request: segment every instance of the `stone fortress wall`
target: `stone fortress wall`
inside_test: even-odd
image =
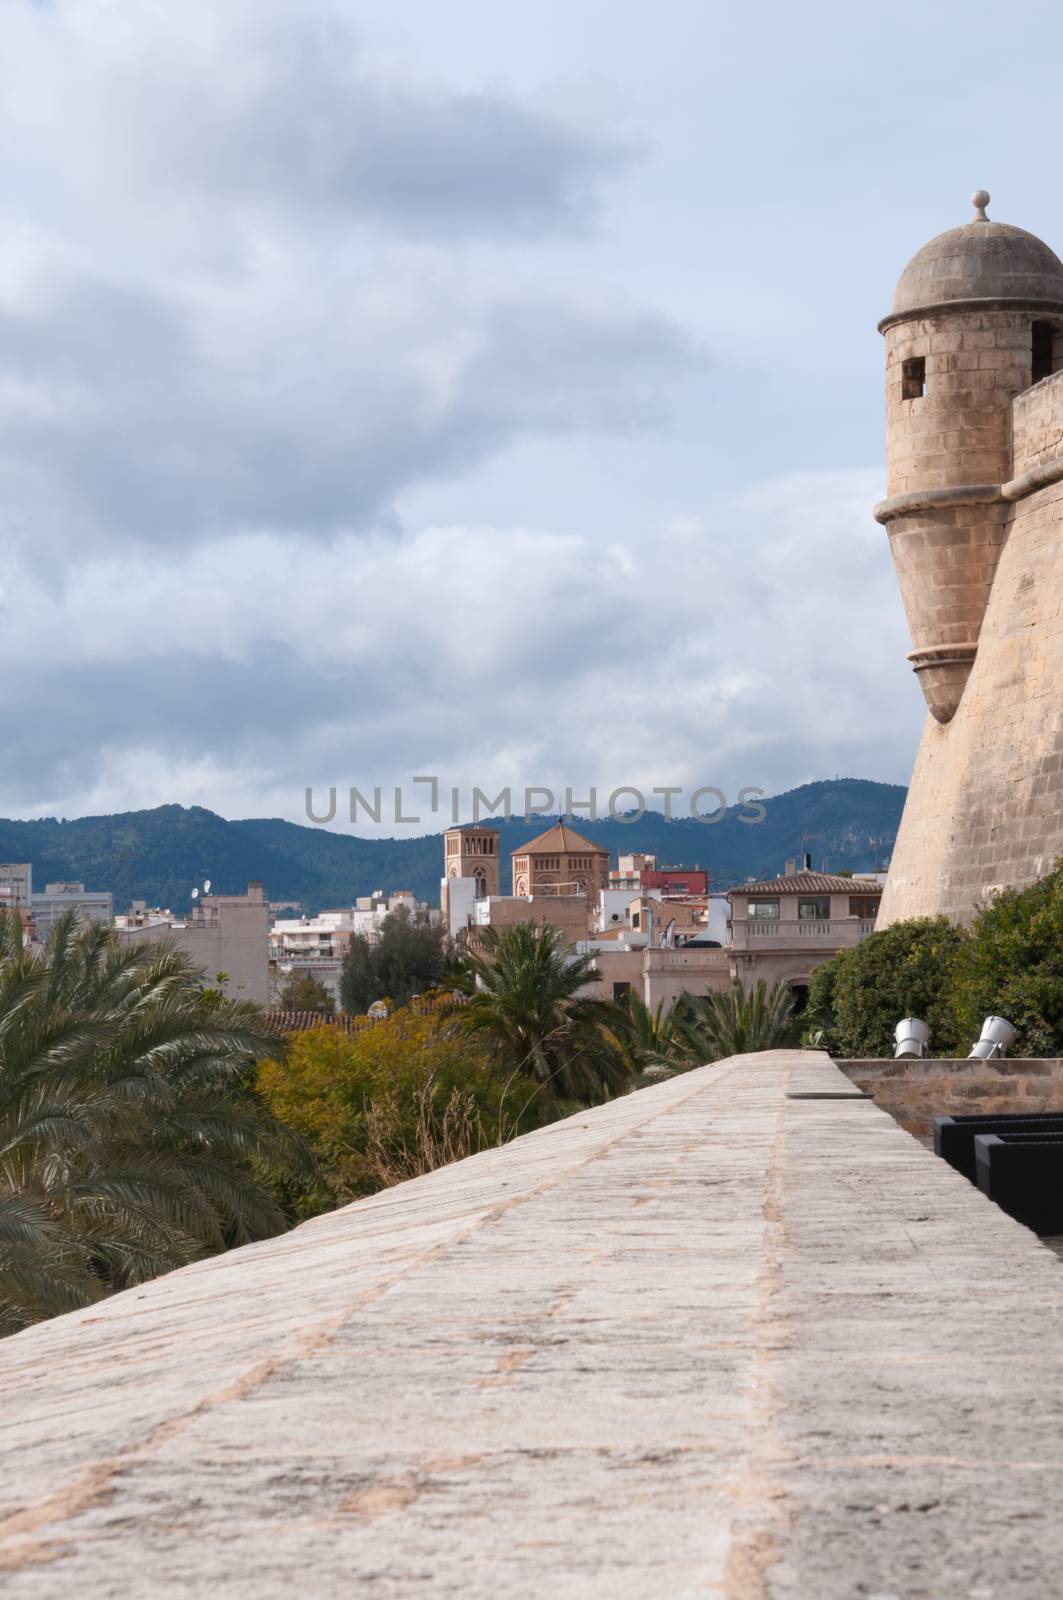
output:
[[[930,708],[877,926],[939,912],[964,922],[1001,887],[1026,885],[1049,872],[1063,851],[1063,370],[1063,264],[1032,235],[982,218],[925,246],[900,280],[897,308],[886,318],[889,497],[875,512],[887,528],[913,638],[913,660]],[[1054,368],[1037,382],[1037,338],[1048,332],[1050,343],[1040,356]],[[907,309],[908,300],[944,298],[929,314]]]
[[[840,1059],[836,1063],[851,1081],[908,1132],[928,1146],[932,1141],[935,1116],[995,1115],[1029,1115],[1063,1112],[1063,1061],[1056,1059],[1032,1059],[1010,1058],[992,1062],[946,1058]]]

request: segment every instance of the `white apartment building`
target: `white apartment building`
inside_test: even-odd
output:
[[[43,893],[33,892],[30,901],[38,938],[44,939],[53,925],[65,912],[74,909],[83,922],[110,923],[113,919],[113,897],[109,891],[87,891],[82,883],[75,882],[47,883]]]
[[[32,912],[37,936],[43,940],[54,923],[63,913],[73,908],[79,913],[82,921],[110,923],[113,919],[113,899],[110,892],[86,890],[81,882],[59,881],[46,884],[44,892],[34,892],[31,863],[0,863],[0,893],[5,901]]]

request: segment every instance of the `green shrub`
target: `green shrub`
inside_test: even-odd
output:
[[[1060,861],[1051,875],[1026,889],[1002,893],[977,915],[954,963],[951,997],[960,1049],[964,1055],[977,1038],[986,1015],[1002,1015],[1018,1029],[1018,1037],[1008,1053],[1014,1056],[1057,1056],[1063,1053],[1063,865]]]
[[[878,1057],[892,1055],[896,1022],[913,1015],[930,1025],[932,1053],[952,1054],[957,1044],[957,1024],[952,1000],[954,964],[966,935],[941,917],[897,923],[872,935],[852,949],[841,952],[812,975],[809,1004],[802,1020],[807,1030],[823,1029],[825,1049],[840,1057]]]

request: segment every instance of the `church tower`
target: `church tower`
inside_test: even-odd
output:
[[[912,637],[911,661],[933,716],[944,725],[954,716],[969,676],[1010,510],[1002,490],[1011,477],[1011,406],[1013,398],[1063,365],[1063,263],[1031,233],[987,218],[988,193],[976,191],[974,220],[937,236],[912,258],[899,280],[890,311],[878,326],[886,342],[887,499],[876,508],[876,517],[886,525]]]
[[[467,878],[475,880],[475,897],[498,896],[500,892],[499,829],[489,827],[468,827],[448,830],[445,835],[445,881],[454,878]]]

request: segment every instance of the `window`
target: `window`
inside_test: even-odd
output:
[[[770,899],[754,900],[750,899],[747,906],[747,916],[749,920],[777,920],[779,916],[779,899]]]
[[[798,899],[798,920],[830,920],[830,896],[817,896]]]
[[[902,361],[902,399],[912,399],[924,397],[926,391],[925,380],[925,357],[915,357]]]
[[[1032,325],[1032,383],[1036,383],[1051,375],[1054,369],[1053,361],[1055,329],[1052,324],[1044,321],[1034,321]]]
[[[629,982],[615,981],[612,986],[614,1002],[623,1002],[630,992],[631,986]]]
[[[878,896],[849,896],[849,915],[865,919],[870,919],[877,916],[880,900]]]

